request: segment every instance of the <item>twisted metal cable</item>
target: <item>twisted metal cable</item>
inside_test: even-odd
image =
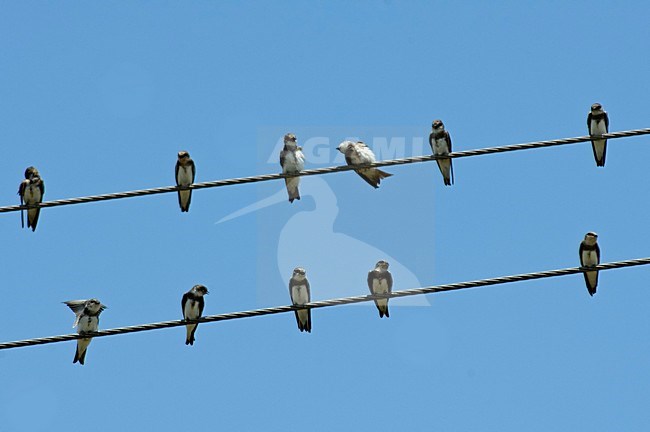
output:
[[[447,158],[459,158],[514,151],[573,144],[604,138],[609,139],[615,139],[650,134],[650,128],[615,132],[602,135],[586,136],[534,142],[455,152],[443,157],[433,155],[421,156],[381,161],[371,164],[351,166],[346,165],[307,170],[291,174],[285,174],[279,173],[228,179],[197,183],[188,187],[170,186],[74,198],[56,200],[44,202],[37,205],[15,205],[0,207],[0,213],[12,212],[35,207],[52,207],[118,199],[174,192],[181,190],[210,188],[281,179],[291,177],[318,175],[370,167],[381,167],[395,165],[401,165],[424,162]]]
[[[396,291],[386,295],[367,295],[332,299],[312,302],[302,306],[282,306],[206,316],[196,320],[187,321],[183,320],[176,320],[102,330],[82,335],[76,334],[71,334],[0,343],[0,350],[68,341],[85,337],[99,337],[147,331],[165,328],[182,326],[192,322],[206,323],[246,318],[290,312],[302,309],[312,309],[372,301],[379,298],[394,298],[428,294],[494,285],[575,274],[583,272],[582,266],[569,268],[508,276],[411,289]],[[584,270],[605,270],[637,266],[650,264],[650,257],[601,264]]]

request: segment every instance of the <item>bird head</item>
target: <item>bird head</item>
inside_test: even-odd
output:
[[[585,235],[584,239],[585,243],[589,244],[587,245],[592,245],[596,243],[598,238],[598,235],[594,232],[589,232]]]
[[[383,271],[387,271],[389,267],[389,263],[388,262],[384,260],[381,260],[376,263],[376,268],[381,270]]]
[[[30,179],[35,176],[38,177],[40,176],[39,172],[35,167],[31,166],[27,168],[26,169],[24,174],[25,178],[26,179]]]
[[[298,278],[301,279],[305,278],[306,277],[306,273],[305,269],[300,267],[296,267],[293,271],[293,276]]]
[[[101,302],[97,299],[93,298],[86,301],[85,306],[86,311],[90,313],[91,314],[96,314],[101,311],[107,308],[105,305],[101,304]]]
[[[594,103],[591,107],[591,112],[595,114],[598,114],[602,112],[602,105],[599,103]]]
[[[287,133],[284,137],[284,143],[286,144],[291,143],[296,144],[297,140],[295,134],[291,133]]]
[[[341,153],[345,154],[349,147],[355,144],[351,141],[342,141],[337,148]]]
[[[194,293],[200,296],[203,296],[209,294],[208,288],[204,286],[199,284],[200,285],[195,285],[192,289],[193,292],[194,290]]]

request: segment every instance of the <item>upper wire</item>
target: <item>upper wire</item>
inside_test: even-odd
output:
[[[335,166],[301,171],[297,173],[279,173],[227,179],[197,183],[187,187],[177,186],[170,186],[73,198],[54,200],[32,205],[13,205],[0,207],[0,213],[4,213],[18,211],[36,207],[52,207],[127,198],[148,195],[176,192],[180,190],[211,188],[281,179],[290,177],[309,176],[354,170],[362,168],[412,164],[450,158],[459,158],[531,149],[573,144],[590,141],[594,139],[615,139],[650,134],[650,128],[645,128],[591,136],[584,136],[501,146],[495,147],[453,152],[445,156],[428,155],[380,161],[372,164]]]

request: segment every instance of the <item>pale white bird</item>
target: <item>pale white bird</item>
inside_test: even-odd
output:
[[[375,156],[371,149],[364,143],[360,141],[356,142],[346,140],[339,144],[338,150],[345,155],[346,164],[351,166],[367,164],[376,162]],[[375,188],[378,188],[382,179],[392,176],[394,174],[391,174],[376,168],[364,168],[362,169],[357,169],[354,171],[369,184]]]

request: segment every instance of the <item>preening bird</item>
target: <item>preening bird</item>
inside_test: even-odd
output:
[[[42,203],[45,189],[44,182],[40,176],[39,172],[35,167],[31,166],[26,169],[24,174],[25,178],[20,184],[18,192],[20,196],[20,201],[21,205],[33,205]],[[27,227],[35,231],[39,218],[41,207],[36,207],[27,209]],[[21,224],[24,229],[23,211],[21,209]]]
[[[351,166],[372,163],[376,162],[375,156],[371,149],[364,143],[360,141],[356,142],[348,141],[344,141],[338,146],[338,150],[345,155],[346,164]],[[361,169],[355,169],[355,172],[369,184],[375,188],[378,188],[382,179],[392,176],[393,174],[388,173],[376,168],[363,168]]]
[[[63,302],[77,315],[72,328],[76,327],[79,335],[91,332],[96,332],[98,328],[100,313],[108,307],[102,304],[95,298],[86,300],[75,300]],[[85,359],[88,347],[92,339],[91,337],[77,339],[77,345],[73,363],[79,362],[81,365],[85,365]]]

